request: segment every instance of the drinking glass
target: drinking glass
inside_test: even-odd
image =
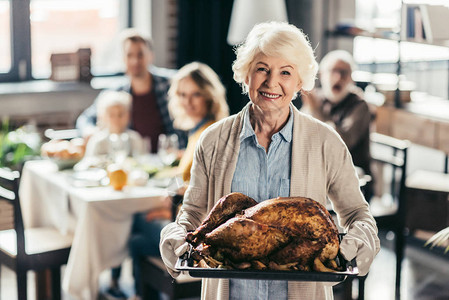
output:
[[[152,153],[152,142],[150,137],[145,137],[143,138],[144,148],[144,153]]]
[[[131,151],[129,136],[125,131],[125,133],[117,134],[113,133],[109,135],[108,144],[108,155],[111,160],[115,163],[120,164],[124,162],[126,158],[130,155]]]
[[[164,165],[169,166],[176,160],[178,151],[179,149],[179,144],[177,135],[174,134],[170,135],[160,134],[158,138],[158,155],[162,161]]]

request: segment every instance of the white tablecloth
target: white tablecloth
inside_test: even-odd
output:
[[[41,161],[30,161],[26,163],[23,169],[20,187],[20,192],[24,223],[26,228],[48,225],[55,226],[64,234],[74,232],[74,237],[68,263],[63,278],[63,289],[74,299],[96,299],[98,292],[98,279],[101,272],[106,269],[119,265],[126,257],[128,253],[127,244],[132,223],[132,217],[134,213],[148,210],[162,205],[167,193],[164,189],[149,187],[125,187],[123,191],[115,191],[110,187],[95,187],[83,188],[71,186],[68,172],[58,172],[57,167],[50,161]]]

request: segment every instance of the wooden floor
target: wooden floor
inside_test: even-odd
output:
[[[433,254],[429,249],[423,249],[420,247],[408,245],[406,251],[406,258],[403,264],[403,278],[401,286],[401,299],[406,300],[449,300],[449,252],[446,257]],[[391,248],[390,234],[381,231],[380,235],[382,247],[371,268],[370,273],[366,281],[366,287],[365,300],[394,300],[394,284],[395,256]],[[16,285],[14,273],[3,266],[1,272],[1,300],[13,300],[17,299],[16,292]],[[133,280],[131,274],[131,264],[128,259],[124,265],[121,284],[127,294],[133,294]],[[34,296],[34,275],[31,271],[28,276],[29,282],[29,300],[36,300]],[[107,271],[100,276],[100,285],[102,290],[106,289],[109,282],[109,272]],[[340,293],[336,288],[335,295],[335,300],[343,300]],[[64,300],[73,300],[65,294]],[[354,290],[354,298],[357,293],[356,287]]]

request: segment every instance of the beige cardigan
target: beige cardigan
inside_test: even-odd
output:
[[[294,114],[291,179],[290,196],[301,196],[310,198],[325,204],[328,195],[339,218],[340,225],[346,228],[355,221],[363,221],[367,223],[368,234],[374,236],[375,245],[371,246],[377,252],[379,248],[376,224],[369,211],[368,205],[360,191],[358,180],[349,152],[341,139],[335,131],[323,123],[311,117],[300,112],[292,104]],[[242,127],[244,113],[249,108],[249,103],[241,112],[218,122],[211,126],[202,134],[196,149],[192,169],[190,184],[186,192],[182,208],[175,223],[170,224],[164,231],[161,239],[171,233],[178,232],[181,228],[186,231],[196,229],[219,198],[231,192],[231,184],[237,161],[240,144],[239,137]],[[289,281],[288,286],[288,299],[333,299],[332,284],[317,282],[305,282]],[[208,300],[212,299],[225,300],[229,299],[229,281],[225,279],[213,279],[205,278],[202,283],[202,299]]]

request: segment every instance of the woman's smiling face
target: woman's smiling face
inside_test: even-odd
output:
[[[289,112],[289,106],[296,93],[301,90],[302,84],[296,66],[283,58],[268,56],[260,52],[255,58],[245,82],[248,86],[248,95],[253,104],[257,106],[264,112],[269,113],[278,112],[282,115],[288,116]]]
[[[186,114],[196,123],[198,123],[208,115],[209,110],[206,98],[203,94],[200,88],[196,83],[191,77],[187,77],[179,81],[177,94],[180,100],[180,104],[184,109]]]

